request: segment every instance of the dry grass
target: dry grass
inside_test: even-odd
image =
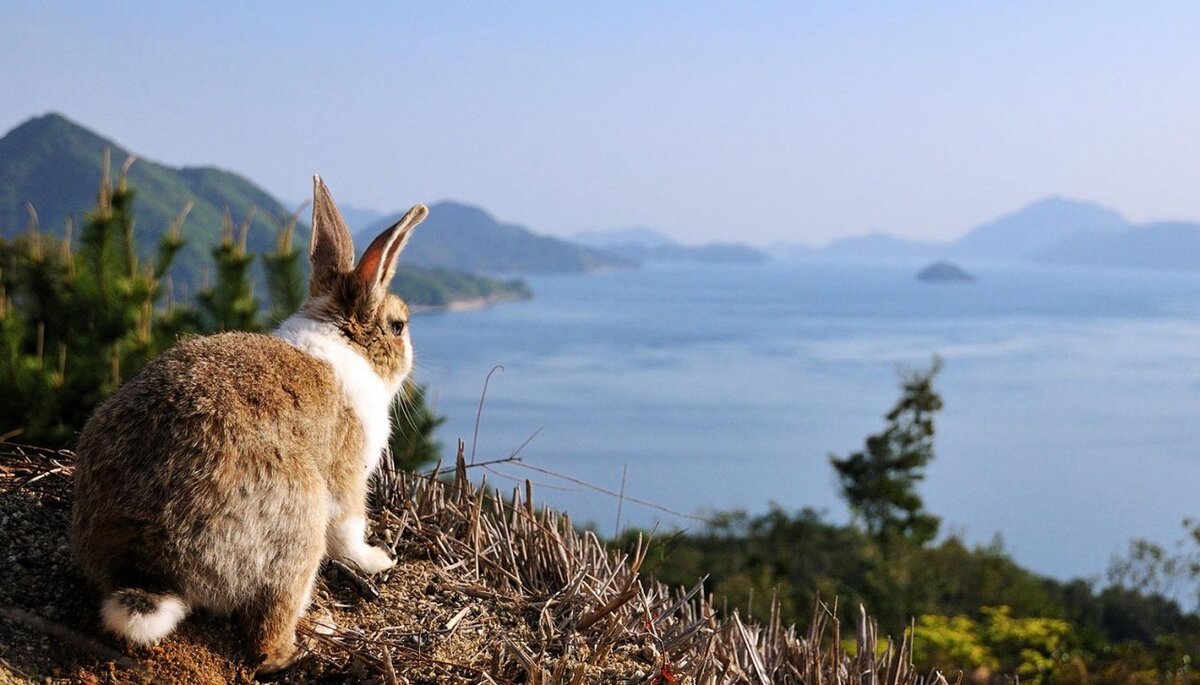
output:
[[[453,475],[445,479],[387,471],[378,477],[373,498],[376,535],[397,554],[397,569],[370,582],[343,568],[328,567],[315,603],[300,631],[307,658],[284,679],[292,682],[697,683],[771,683],[911,685],[944,682],[938,675],[922,677],[910,667],[908,644],[880,640],[865,613],[853,629],[854,653],[843,651],[843,627],[824,605],[817,605],[805,630],[781,624],[775,611],[764,625],[742,620],[736,611],[719,616],[702,587],[673,590],[639,573],[644,554],[621,555],[606,548],[592,532],[575,530],[566,514],[533,508],[530,483],[505,495],[470,482],[461,449]],[[0,565],[9,570],[0,581],[0,683],[61,679],[77,682],[245,682],[251,679],[236,631],[225,621],[201,616],[186,622],[180,632],[155,648],[130,653],[97,629],[94,598],[84,589],[67,556],[65,541],[70,499],[71,454],[0,444]]]

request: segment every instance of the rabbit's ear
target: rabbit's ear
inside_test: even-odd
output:
[[[312,267],[311,290],[314,294],[325,288],[334,274],[349,272],[353,268],[354,252],[351,234],[345,221],[333,200],[327,187],[319,176],[314,175],[312,222],[312,231],[309,256]]]
[[[386,292],[395,273],[398,257],[411,235],[412,230],[428,216],[428,210],[425,205],[419,204],[410,209],[401,219],[374,239],[363,255],[354,272],[355,278],[367,293],[380,294]]]

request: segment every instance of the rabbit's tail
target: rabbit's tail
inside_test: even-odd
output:
[[[188,614],[190,607],[182,597],[172,593],[154,593],[137,589],[120,589],[111,593],[104,599],[101,611],[104,625],[111,631],[138,645],[152,645],[172,632],[180,621]]]

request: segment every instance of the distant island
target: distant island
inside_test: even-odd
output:
[[[757,263],[768,261],[768,254],[742,243],[716,242],[696,246],[684,245],[653,229],[642,227],[635,227],[608,231],[593,231],[577,233],[574,237],[574,242],[603,251],[621,258],[638,262],[678,262],[682,261],[704,263]]]
[[[974,277],[957,265],[946,261],[939,261],[931,264],[916,274],[917,281],[932,283],[962,283],[975,281]]]

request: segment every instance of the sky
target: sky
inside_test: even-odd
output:
[[[388,211],[449,198],[480,205],[501,219],[559,235],[639,225],[656,228],[687,242],[816,243],[877,230],[923,240],[948,240],[989,219],[1052,193],[1101,202],[1135,220],[1200,219],[1200,3],[984,2],[529,3],[35,2],[0,0],[5,67],[0,70],[0,129],[7,131],[31,116],[55,110],[147,157],[174,165],[213,165],[240,172],[283,200],[304,200],[318,171],[342,203]]]

